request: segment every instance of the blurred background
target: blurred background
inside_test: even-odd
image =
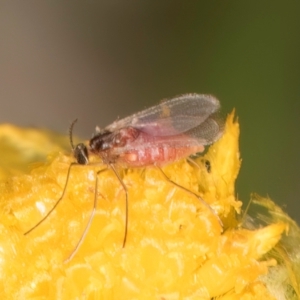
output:
[[[87,1],[65,1],[61,0],[45,1],[12,1],[1,1],[0,9],[0,122],[47,128],[66,134],[71,121],[78,117],[79,121],[74,131],[84,139],[89,139],[96,125],[104,127],[116,119],[158,103],[160,99],[188,92],[211,93],[220,99],[224,116],[235,107],[241,126],[241,144],[242,167],[237,184],[237,192],[240,199],[247,203],[252,191],[264,196],[268,195],[300,222],[300,161],[299,157],[300,137],[300,30],[300,1],[241,1],[237,0],[199,1]]]

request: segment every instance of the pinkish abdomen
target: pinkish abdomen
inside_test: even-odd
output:
[[[203,151],[204,147],[200,141],[184,134],[180,134],[171,136],[158,136],[152,135],[131,127],[127,127],[115,132],[105,132],[92,138],[90,142],[91,152],[98,154],[107,162],[120,164],[126,167],[143,167],[151,165],[164,165],[186,157],[192,154]]]
[[[156,165],[160,166],[188,157],[188,156],[197,152],[201,152],[205,149],[202,145],[191,147],[174,148],[167,145],[161,145],[157,146],[154,146],[147,148],[131,150],[132,151],[125,152],[120,155],[117,160],[118,163],[125,165],[129,167],[142,167],[152,165]]]

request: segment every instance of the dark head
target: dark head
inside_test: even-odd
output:
[[[89,163],[88,150],[86,146],[82,143],[78,144],[73,148],[73,154],[76,159],[78,164],[84,165]]]
[[[91,152],[96,153],[97,153],[108,150],[115,146],[114,144],[115,142],[115,134],[112,133],[112,132],[105,130],[103,131],[101,131],[93,137],[91,139],[89,143],[90,148]]]
[[[74,147],[72,135],[74,125],[77,121],[77,119],[75,119],[72,123],[69,130],[70,143],[73,151],[73,154],[76,159],[77,163],[82,165],[87,164],[89,163],[88,150],[86,146],[82,143],[77,144],[75,147]]]

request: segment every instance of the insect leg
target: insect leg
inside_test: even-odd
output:
[[[107,168],[101,170],[96,173],[95,189],[94,198],[94,202],[92,211],[86,226],[78,242],[71,253],[68,258],[64,260],[64,263],[67,263],[71,261],[74,257],[78,251],[84,240],[88,232],[95,214],[97,207],[97,202],[98,196],[97,198],[98,184],[98,178],[99,174],[107,170]]]
[[[197,198],[204,206],[208,208],[217,219],[221,227],[223,228],[223,224],[220,218],[219,217],[209,204],[204,201],[201,197],[192,191],[177,183],[170,179],[165,173],[159,166],[155,165],[160,171],[166,180],[170,182],[177,187],[189,193]]]
[[[195,166],[196,168],[200,169],[200,167],[198,163],[193,159],[189,157],[187,157],[186,160],[191,164]]]
[[[108,170],[109,169],[105,169],[98,171],[96,174],[95,190],[94,199],[94,203],[92,211],[86,226],[77,244],[74,248],[72,252],[67,259],[65,259],[64,263],[67,263],[71,261],[74,257],[78,251],[82,244],[88,232],[96,212],[97,206],[97,197],[99,174],[103,172]],[[126,242],[127,237],[128,221],[128,195],[126,186],[115,168],[113,164],[109,164],[114,173],[117,177],[123,188],[125,192],[125,230],[123,242],[122,246],[124,249]]]
[[[208,173],[211,173],[211,162],[209,160],[205,159],[203,160],[202,161],[202,162],[204,165]],[[189,157],[185,159],[189,162],[189,163],[193,165],[199,169],[200,169],[200,166],[193,158]]]
[[[124,248],[126,243],[127,238],[128,224],[128,193],[127,188],[113,164],[110,163],[109,165],[111,169],[112,169],[114,173],[117,177],[123,188],[125,192],[125,229],[123,243],[122,247]]]
[[[27,235],[35,229],[44,222],[55,209],[61,201],[63,198],[66,192],[69,180],[71,170],[74,165],[79,165],[76,163],[71,163],[68,170],[67,175],[67,176],[64,188],[61,196],[56,202],[54,205],[43,218],[30,229],[23,234],[26,235]]]

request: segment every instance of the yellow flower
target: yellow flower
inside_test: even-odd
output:
[[[162,168],[169,179],[196,193],[210,205],[211,210],[197,198],[166,180],[158,168],[152,167],[132,169],[118,169],[128,190],[129,206],[128,232],[126,246],[122,248],[125,226],[125,192],[117,177],[109,169],[98,174],[99,170],[106,168],[96,156],[91,160],[99,163],[86,166],[72,166],[65,194],[60,203],[44,222],[28,234],[23,234],[42,219],[62,195],[69,167],[74,160],[71,154],[63,154],[64,145],[59,135],[54,143],[46,142],[51,134],[35,130],[0,127],[0,142],[4,135],[7,142],[0,150],[4,162],[0,166],[1,182],[0,263],[1,275],[0,299],[163,299],[167,300],[182,299],[295,299],[299,296],[299,252],[295,241],[299,238],[299,227],[269,200],[253,196],[252,205],[264,208],[269,214],[240,214],[241,202],[236,199],[234,186],[240,165],[238,145],[239,127],[232,113],[227,119],[225,132],[222,138],[208,149],[206,154],[195,159],[196,165],[185,159]],[[93,208],[95,196],[97,200],[96,214],[81,246],[70,261],[65,261],[73,252],[85,229]],[[29,174],[25,166],[45,156],[49,151],[53,151],[46,163],[35,164]],[[216,213],[223,223],[222,228]],[[283,294],[287,298],[277,298]],[[96,175],[99,182],[96,188]]]

